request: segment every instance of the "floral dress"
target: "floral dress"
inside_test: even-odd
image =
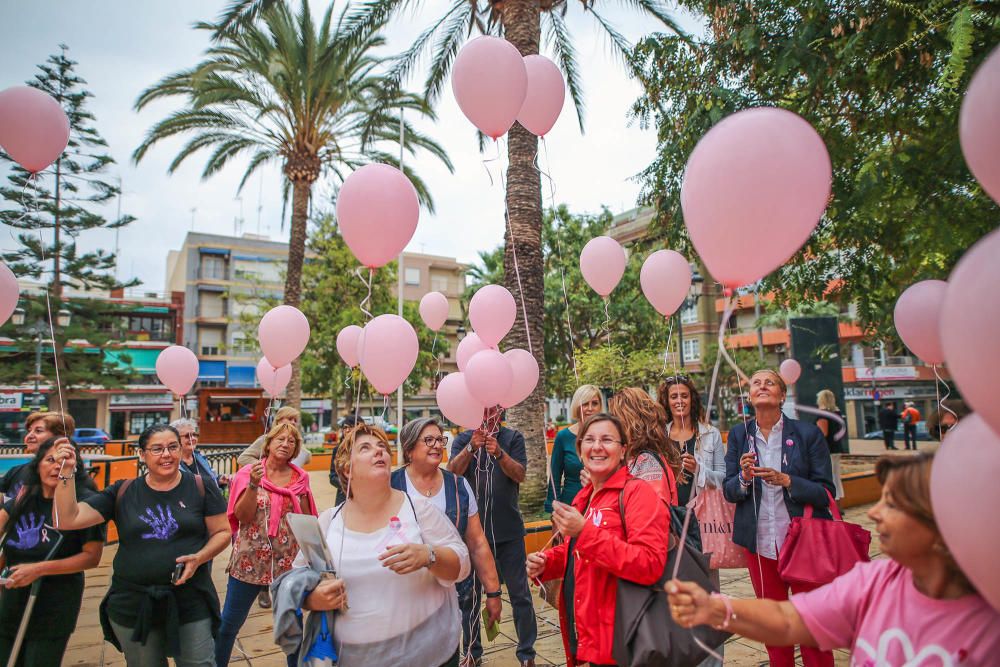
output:
[[[269,586],[273,580],[292,567],[293,561],[298,551],[298,545],[287,523],[287,516],[282,516],[276,536],[268,537],[267,529],[271,503],[270,494],[260,488],[257,492],[257,508],[253,523],[241,523],[235,535],[231,556],[227,572],[236,579],[249,584]],[[303,506],[308,506],[308,497],[304,494],[298,498]],[[290,503],[282,503],[286,515],[293,510]]]

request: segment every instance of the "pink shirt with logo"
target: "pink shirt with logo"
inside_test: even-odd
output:
[[[994,610],[979,595],[967,595],[959,599],[939,600],[928,597],[917,590],[910,571],[887,557],[867,563],[860,563],[830,584],[810,592],[793,595],[790,599],[821,649],[828,650],[850,646],[852,651],[851,667],[939,667],[1000,665],[1000,613]]]

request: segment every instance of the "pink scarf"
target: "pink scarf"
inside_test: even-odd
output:
[[[304,470],[294,464],[288,463],[293,472],[292,481],[285,487],[277,487],[267,479],[266,469],[260,485],[262,489],[270,494],[270,504],[269,521],[267,529],[268,537],[276,538],[282,517],[289,512],[302,513],[299,497],[305,495],[308,501],[308,514],[318,515],[315,501],[309,485],[309,476]],[[250,474],[253,464],[248,464],[238,472],[231,483],[230,494],[227,510],[227,516],[234,536],[239,528],[239,522],[235,514],[235,505],[250,483]],[[290,502],[291,510],[287,509]]]

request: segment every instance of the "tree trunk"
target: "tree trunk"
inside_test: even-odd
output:
[[[298,179],[293,181],[292,212],[286,279],[283,299],[285,304],[298,307],[301,301],[301,279],[304,260],[310,193],[313,180]],[[292,375],[286,393],[286,404],[299,410],[301,403],[301,373],[299,360],[295,360],[292,365]]]
[[[548,458],[545,441],[545,373],[543,347],[544,290],[541,239],[542,216],[540,175],[533,165],[538,143],[537,138],[516,122],[508,133],[507,210],[509,224],[505,234],[505,285],[515,297],[519,307],[514,327],[506,340],[510,347],[529,348],[529,342],[540,369],[539,381],[533,393],[524,401],[508,411],[508,419],[513,427],[522,432],[525,438],[528,462],[525,483],[521,485],[520,500],[523,510],[530,514],[541,511],[546,494]],[[524,55],[538,54],[540,35],[540,0],[508,0],[503,7],[502,17],[506,38]],[[527,315],[527,330],[523,312]]]

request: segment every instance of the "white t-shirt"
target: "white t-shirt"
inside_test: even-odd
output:
[[[429,503],[419,497],[410,501],[404,498],[397,512],[398,527],[388,526],[372,533],[363,533],[346,529],[342,517],[333,507],[318,517],[338,574],[345,581],[349,610],[338,613],[334,633],[337,646],[341,648],[339,665],[345,667],[404,664],[421,665],[441,665],[455,653],[461,633],[461,618],[454,582],[439,580],[426,569],[400,576],[384,566],[377,557],[390,543],[427,543],[439,548],[446,547],[458,554],[461,565],[458,582],[468,576],[471,566],[469,553],[453,525]],[[391,609],[391,622],[387,622],[387,611]]]
[[[407,472],[404,476],[406,480],[406,488],[408,495],[414,498],[423,498],[429,502],[444,514],[446,514],[446,491],[443,483],[439,490],[434,496],[428,497],[421,493],[412,483]],[[475,494],[474,494],[468,481],[465,477],[458,477],[462,484],[464,485],[469,498],[469,503],[468,516],[470,517],[478,513],[478,506]]]

